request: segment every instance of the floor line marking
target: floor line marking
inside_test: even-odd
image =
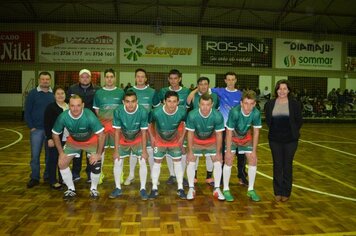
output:
[[[347,197],[340,195],[330,193],[317,190],[301,186],[296,184],[292,184],[293,186],[294,187],[302,189],[308,191],[320,194],[329,196],[346,200],[355,201],[356,203],[356,198]],[[256,172],[266,178],[273,180],[273,178],[272,177],[265,174],[259,171]]]
[[[314,142],[301,139],[299,140],[302,142],[307,143],[317,146],[322,147],[326,149],[327,149],[337,152],[345,154],[351,156],[356,157],[356,154],[351,153],[342,151],[338,149],[332,148],[324,145],[318,144]]]
[[[19,142],[23,139],[23,135],[19,132],[15,130],[3,128],[0,128],[1,129],[16,133],[17,134],[19,135],[19,138],[13,142],[5,146],[1,147],[0,146],[0,150],[6,149],[7,148],[13,145],[14,145]]]
[[[304,131],[304,129],[301,131],[306,132],[313,133],[325,136],[329,136],[334,138],[336,138],[334,137],[343,139],[348,140],[354,140],[352,139],[343,137],[335,135],[327,134],[328,133],[323,133],[315,131],[307,130],[305,129]],[[349,128],[348,126],[347,128]]]
[[[349,188],[353,190],[356,190],[356,187],[353,186],[346,183],[342,181],[332,177],[322,172],[310,167],[303,164],[294,160],[293,159],[293,163],[302,167],[306,169],[319,175],[334,181]],[[262,146],[260,147],[266,150],[271,150]]]

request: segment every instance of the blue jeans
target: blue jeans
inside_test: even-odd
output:
[[[48,170],[48,174],[49,184],[53,185],[54,184],[58,182],[62,182],[62,178],[60,172],[58,168],[58,159],[59,155],[56,147],[51,147],[48,149],[49,157],[48,161],[46,165],[46,169]],[[62,147],[64,146],[64,142],[62,142]],[[57,171],[58,173],[58,180],[57,177]]]
[[[48,154],[48,145],[46,141],[45,143],[45,133],[44,129],[37,129],[35,130],[30,132],[30,136],[31,154],[31,159],[30,163],[31,169],[31,173],[30,178],[36,180],[40,181],[40,157],[43,145],[45,146],[45,163],[47,167],[47,164],[49,159]],[[48,174],[46,169],[45,167],[44,178],[44,179],[48,179]]]

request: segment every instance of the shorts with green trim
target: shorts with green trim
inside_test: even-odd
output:
[[[91,153],[96,153],[97,151],[98,137],[97,135],[93,135],[91,138],[85,141],[78,141],[74,140],[71,136],[68,137],[63,149],[64,153],[69,156],[73,156],[77,158],[80,157],[81,153],[81,151],[85,151],[89,157]]]
[[[234,154],[236,151],[236,149],[238,149],[238,153],[241,154],[248,153],[252,153],[253,148],[252,137],[251,133],[247,133],[244,137],[232,137],[232,140],[231,149]],[[226,148],[225,149],[226,151]]]
[[[126,139],[122,136],[119,141],[119,152],[120,158],[124,158],[129,156],[132,155],[139,157],[141,157],[142,153],[142,136],[139,136],[137,137],[133,140],[128,140]]]
[[[102,122],[103,126],[104,126],[105,142],[104,148],[114,148],[115,144],[114,145],[115,130],[112,126],[112,121],[108,122]]]
[[[216,137],[214,134],[213,136],[207,139],[198,139],[195,135],[193,138],[193,143],[192,150],[194,155],[197,156],[207,156],[205,155],[211,156],[215,156],[216,154]]]
[[[157,135],[155,140],[156,142],[156,144],[153,150],[154,159],[161,159],[165,156],[167,155],[173,159],[180,159],[182,155],[182,151],[180,146],[179,145],[177,138],[174,139],[169,141],[164,140]]]

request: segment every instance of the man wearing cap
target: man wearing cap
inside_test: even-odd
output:
[[[99,87],[95,85],[91,82],[91,72],[87,69],[82,69],[79,73],[79,83],[74,84],[68,89],[66,98],[69,100],[70,97],[75,94],[80,96],[83,100],[84,104],[84,107],[89,109],[95,113],[93,106],[93,102],[95,93],[100,87]],[[81,154],[79,158],[74,158],[73,161],[72,171],[73,173],[73,179],[74,181],[78,181],[80,179],[80,175],[82,163],[82,156]],[[88,178],[89,183],[90,181],[90,171],[88,168],[88,158],[87,161],[87,166],[86,171]]]

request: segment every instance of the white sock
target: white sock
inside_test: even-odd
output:
[[[74,185],[72,173],[69,167],[65,168],[67,169],[61,169],[60,172],[62,176],[63,182],[67,185],[68,189],[74,190],[75,192],[75,187]]]
[[[142,189],[146,189],[147,175],[147,169],[146,160],[142,158],[139,161],[140,166],[139,173],[140,179],[140,183],[141,185],[140,190]]]
[[[229,181],[230,179],[232,166],[228,166],[226,163],[223,168],[223,184],[224,184],[223,188],[224,192],[225,190],[229,190]]]
[[[197,172],[199,163],[200,156],[198,156],[196,158],[195,165],[195,169]]]
[[[174,169],[177,182],[178,188],[179,189],[183,189],[183,174],[182,165],[181,161],[177,161],[179,162],[174,161],[173,163],[174,165]]]
[[[123,167],[123,159],[115,159],[114,162],[114,168],[113,173],[114,171],[114,177],[116,188],[122,189],[121,188],[121,175]]]
[[[148,156],[148,160],[150,168],[150,173],[152,172],[153,164],[154,164],[153,149],[152,147],[148,148],[147,147]]]
[[[103,170],[103,168],[105,156],[105,148],[101,156],[101,173]]]
[[[173,164],[173,162],[172,158],[168,157],[166,157],[167,165],[169,172],[170,176],[175,176]]]
[[[213,167],[214,165],[210,155],[206,155],[206,170],[210,172],[211,172],[213,171]]]
[[[97,190],[97,186],[99,182],[100,176],[100,174],[95,174],[92,172],[90,173],[91,181],[91,185],[90,190],[94,190],[93,189]]]
[[[157,163],[155,162],[153,166],[151,174],[152,182],[152,189],[156,189],[157,191],[158,187],[158,181],[160,174],[161,167],[161,163]]]
[[[194,187],[195,169],[196,163],[196,162],[189,162],[187,166],[187,176],[189,184],[189,187]]]
[[[185,154],[181,156],[181,162],[183,174],[184,177],[184,173],[186,168],[186,154]]]
[[[248,191],[253,190],[254,188],[254,184],[257,170],[257,166],[250,166],[249,164],[248,169],[248,174],[249,182]]]
[[[137,157],[132,155],[130,155],[129,166],[130,170],[128,178],[130,179],[134,179],[135,175],[135,169],[137,162]]]
[[[214,175],[214,187],[216,188],[220,188],[220,184],[222,172],[222,164],[218,161],[217,161],[213,163],[214,167],[213,171]]]

